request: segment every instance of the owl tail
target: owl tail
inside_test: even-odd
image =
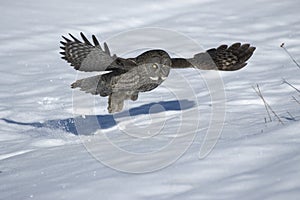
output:
[[[81,91],[85,91],[86,93],[90,93],[94,95],[108,96],[109,95],[111,90],[108,84],[102,79],[102,75],[99,75],[95,76],[78,80],[75,82],[71,84],[71,88],[80,88]]]

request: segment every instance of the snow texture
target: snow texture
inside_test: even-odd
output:
[[[300,26],[299,13],[300,3],[296,0],[285,1],[265,0],[240,1],[236,0],[222,1],[213,0],[171,1],[123,1],[119,0],[105,1],[94,0],[78,1],[64,0],[40,1],[36,0],[18,1],[2,0],[0,10],[2,14],[0,38],[0,86],[0,199],[20,200],[31,199],[53,200],[66,199],[74,200],[115,199],[131,200],[136,199],[211,199],[254,199],[297,199],[300,195],[300,105],[293,98],[300,100],[299,92],[283,82],[283,78],[299,90],[300,86],[299,76],[300,70],[280,46],[283,42],[296,61],[300,61]],[[219,88],[226,93],[226,116],[221,136],[210,154],[203,159],[199,159],[199,151],[209,125],[212,113],[211,94],[204,79],[192,69],[180,69],[172,71],[164,84],[151,92],[141,94],[137,102],[127,102],[123,112],[113,115],[107,113],[107,99],[93,96],[77,91],[72,91],[70,85],[79,76],[88,76],[84,73],[78,73],[59,57],[59,43],[61,36],[71,33],[77,36],[82,30],[89,38],[93,34],[97,35],[101,42],[107,40],[113,53],[129,56],[143,52],[138,43],[134,43],[130,40],[112,40],[113,36],[134,30],[142,34],[135,34],[136,40],[159,40],[159,35],[148,36],[152,29],[157,30],[167,30],[183,35],[205,49],[236,42],[250,43],[257,48],[245,69],[234,72],[219,72],[224,88]],[[174,137],[183,137],[194,131],[196,134],[191,145],[178,160],[162,169],[148,173],[135,174],[121,172],[105,165],[93,157],[85,147],[84,142],[93,140],[94,136],[103,134],[120,147],[130,152],[141,153],[156,151],[168,144]],[[182,44],[180,40],[171,37],[167,48],[177,55],[193,55],[201,50]],[[263,103],[251,86],[259,84],[263,96],[280,118],[284,124],[279,123],[278,119],[271,113],[271,123]],[[192,91],[181,99],[168,89],[172,88],[177,92],[187,89],[176,83],[179,77],[184,77]],[[110,151],[104,146],[104,154],[115,163],[124,164],[128,161],[121,156]],[[176,135],[182,120],[182,113],[189,113],[196,110],[199,115],[197,119],[187,117],[187,126]],[[88,104],[74,111],[74,98],[81,103],[81,96],[92,99],[93,107]],[[163,135],[156,135],[157,128],[163,124]],[[144,48],[165,48],[156,42],[153,46],[144,46]],[[94,118],[100,123],[101,128],[94,125]],[[85,126],[78,134],[78,124]],[[204,77],[211,72],[200,72]],[[130,163],[140,167],[140,163]],[[158,159],[153,165],[161,163]]]

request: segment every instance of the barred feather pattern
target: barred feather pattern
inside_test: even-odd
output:
[[[114,60],[117,58],[116,55],[111,56],[110,51],[106,43],[104,43],[104,49],[103,51],[99,42],[95,36],[92,36],[94,45],[87,39],[83,33],[80,34],[82,38],[83,42],[73,36],[73,35],[69,34],[72,40],[66,37],[62,36],[64,40],[60,42],[62,46],[60,47],[63,51],[59,53],[63,56],[61,58],[67,61],[72,66],[77,70],[82,71],[88,72],[95,71],[104,71],[109,70],[115,64]]]
[[[193,58],[186,58],[188,59],[180,58],[176,58],[172,59],[172,68],[186,68],[193,67],[198,69],[207,70],[233,71],[239,70],[247,65],[246,63],[253,54],[256,48],[251,46],[248,44],[235,43],[229,47],[226,45],[222,45],[217,48],[210,49],[205,52],[196,54]]]

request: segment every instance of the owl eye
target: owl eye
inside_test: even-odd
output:
[[[152,66],[155,70],[156,68],[157,70],[158,66],[157,64],[153,64]]]

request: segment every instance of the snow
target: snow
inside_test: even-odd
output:
[[[94,0],[80,1],[39,1],[35,0],[21,1],[2,0],[1,5],[0,62],[0,127],[0,199],[73,199],[210,199],[297,199],[300,195],[300,141],[299,104],[293,98],[300,100],[299,93],[283,82],[283,78],[299,89],[299,69],[280,46],[283,42],[296,61],[300,62],[300,22],[298,16],[300,3],[296,0],[286,1],[258,0],[248,1],[177,1],[98,1]],[[162,48],[177,56],[190,56],[205,49],[235,42],[248,42],[257,48],[247,67],[237,72],[210,72],[187,69],[172,70],[167,80],[158,88],[148,93],[141,94],[137,102],[126,102],[124,111],[114,115],[107,114],[107,99],[92,96],[70,88],[70,84],[78,78],[93,75],[93,73],[78,73],[62,60],[58,54],[60,37],[70,32],[77,36],[82,31],[89,37],[93,34],[97,35],[100,41],[107,41],[113,53],[126,57],[135,56],[149,48]],[[280,124],[273,114],[270,123],[263,103],[252,88],[258,83],[263,96],[284,123]]]

